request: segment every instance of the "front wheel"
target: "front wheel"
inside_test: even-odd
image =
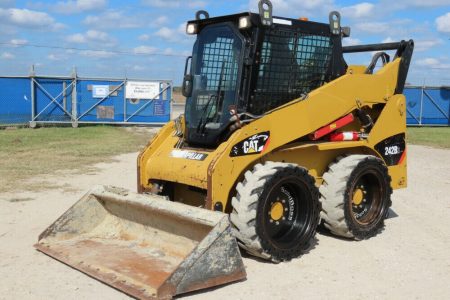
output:
[[[314,237],[319,220],[320,204],[318,200],[319,194],[313,177],[309,175],[307,170],[296,165],[292,164],[273,162],[268,162],[263,165],[258,163],[252,171],[246,172],[244,181],[237,185],[237,195],[232,200],[233,211],[230,218],[235,230],[235,235],[241,247],[251,254],[276,262],[292,259],[302,254],[309,246],[310,241]]]

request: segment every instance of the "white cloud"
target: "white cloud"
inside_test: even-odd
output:
[[[188,6],[186,7],[193,8],[203,8],[207,6],[207,2],[205,1],[194,1],[174,0],[143,0],[142,3],[146,5],[155,7],[164,8],[178,8]]]
[[[418,33],[424,31],[425,27],[423,23],[417,24],[413,21],[409,19],[392,19],[394,20],[383,21],[379,21],[363,22],[355,23],[352,27],[352,31],[359,36],[362,36],[363,34],[378,35],[388,36],[398,38],[398,40],[405,39],[409,39],[413,36],[417,36]]]
[[[150,25],[155,26],[153,27],[157,27],[168,23],[169,22],[169,18],[166,16],[159,16],[159,17],[153,20],[152,20]]]
[[[444,43],[444,41],[440,39],[431,39],[427,40],[415,40],[414,51],[419,51],[419,52],[428,50],[433,48]]]
[[[145,67],[141,65],[133,65],[132,68],[132,70],[137,71],[142,71],[146,70],[146,67]]]
[[[116,44],[116,40],[108,34],[108,33],[96,30],[88,30],[86,33],[82,34],[83,33],[78,33],[71,35],[69,35],[66,39],[67,42],[83,44],[81,43],[91,43],[89,42],[101,43],[107,46],[111,46]]]
[[[272,0],[274,15],[297,18],[300,17],[316,16],[318,14],[322,15],[327,14],[335,8],[334,0],[311,0],[307,1],[289,0]],[[248,5],[251,11],[258,11],[258,1],[250,0]]]
[[[80,55],[91,58],[97,58],[102,59],[114,57],[116,54],[116,53],[108,51],[104,51],[84,50],[85,51],[80,51]]]
[[[168,28],[169,27],[161,27],[155,34],[155,35],[160,37],[164,39],[170,40],[175,38],[174,36],[177,32],[176,30]]]
[[[426,0],[428,1],[420,0],[404,0],[399,2],[402,2],[419,7],[434,7],[445,6],[450,5],[450,1],[448,0]]]
[[[398,0],[394,1],[390,0],[383,0],[379,3],[381,7],[389,7],[392,9],[417,8],[430,8],[450,5],[450,1],[448,0],[425,0],[427,1],[421,0]]]
[[[70,0],[68,1],[61,1],[52,6],[53,11],[63,14],[72,14],[102,9],[107,6],[107,0]]]
[[[24,39],[13,39],[9,41],[9,43],[11,46],[12,47],[24,46],[24,45],[28,44],[28,40]]]
[[[0,57],[3,59],[7,60],[14,59],[15,57],[15,55],[11,53],[7,52],[3,52]]]
[[[187,24],[183,23],[176,28],[161,27],[158,31],[155,32],[155,35],[161,38],[172,42],[179,41],[186,38],[187,36],[185,32],[186,25]]]
[[[450,12],[448,13],[437,18],[436,18],[435,22],[437,27],[437,30],[440,32],[446,33],[450,33]]]
[[[50,54],[47,55],[47,59],[51,60],[52,61],[61,61],[66,60],[69,58],[66,55],[50,53]]]
[[[357,30],[369,33],[382,33],[388,31],[390,28],[389,24],[386,22],[365,22],[361,23],[355,24],[355,29],[357,29]]]
[[[178,55],[178,52],[171,48],[166,48],[163,52],[163,54],[168,55]]]
[[[373,14],[375,6],[374,4],[366,2],[363,2],[358,4],[341,8],[340,11],[341,11],[343,16],[351,18],[364,18],[371,17]]]
[[[157,55],[177,56],[188,56],[191,54],[187,51],[178,51],[171,48],[166,48],[163,50],[159,49],[155,47],[142,45],[137,47],[133,49],[134,54],[147,55],[154,55],[159,54]]]
[[[398,42],[398,40],[396,40],[391,37],[388,37],[384,39],[383,38],[382,43],[387,43]]]
[[[83,24],[88,26],[106,30],[123,29],[137,28],[143,26],[144,22],[143,18],[131,17],[125,16],[123,12],[115,10],[109,10],[97,15],[90,15],[85,18],[82,22]]]
[[[30,10],[28,9],[22,9],[12,8],[6,9],[0,8],[0,24],[2,23],[8,25],[38,29],[42,29],[44,28],[53,30],[62,29],[64,25],[56,22],[50,15],[44,12]]]
[[[143,34],[139,36],[138,39],[138,40],[143,41],[148,41],[150,39],[150,35],[146,34]]]
[[[86,38],[83,34],[79,33],[75,34],[73,34],[66,37],[66,41],[73,43],[87,43],[87,39]]]
[[[171,48],[167,48],[162,52],[164,55],[173,56],[188,56],[192,54],[190,52],[185,50],[186,51],[178,51]]]
[[[441,39],[435,38],[431,38],[429,39],[414,39],[414,51],[416,52],[420,52],[428,50],[436,46],[443,44],[445,42]],[[398,42],[402,40],[402,38],[393,38],[390,36],[381,41],[384,43]]]
[[[105,42],[111,41],[113,39],[106,33],[101,31],[93,30],[88,30],[85,35],[88,40],[96,41]]]
[[[416,65],[418,66],[425,67],[433,69],[450,69],[450,64],[448,63],[443,62],[443,61],[436,58],[429,57],[427,58],[421,59],[416,61]]]
[[[140,46],[135,48],[134,47],[133,52],[136,54],[153,54],[157,53],[158,49],[154,47],[148,46]]]
[[[349,46],[358,45],[362,44],[361,40],[360,40],[356,38],[348,37],[349,38],[344,38],[342,44],[343,42],[343,46]]]

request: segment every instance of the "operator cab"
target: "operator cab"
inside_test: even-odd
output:
[[[186,98],[184,139],[187,145],[213,148],[228,138],[241,123],[251,121],[272,110],[295,99],[304,98],[311,91],[344,74],[347,67],[342,55],[341,36],[347,36],[340,26],[340,15],[336,12],[330,13],[330,24],[326,24],[285,18],[272,17],[272,7],[269,1],[260,1],[260,14],[246,13],[214,18],[210,18],[206,11],[198,11],[195,21],[189,21],[186,28],[187,34],[197,34],[192,56],[187,59],[182,91]]]

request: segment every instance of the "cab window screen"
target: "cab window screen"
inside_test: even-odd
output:
[[[272,109],[302,96],[323,85],[326,81],[332,54],[332,46],[330,37],[310,34],[294,31],[288,31],[280,29],[274,29],[266,32],[264,41],[262,47],[258,77],[254,100],[250,104],[249,110],[256,114],[261,114]]]

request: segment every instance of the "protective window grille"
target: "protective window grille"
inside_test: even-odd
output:
[[[287,31],[278,29],[274,29],[266,32],[261,52],[260,65],[256,89],[253,100],[250,105],[250,109],[253,113],[260,114],[300,97],[305,94],[324,84],[331,60],[332,48],[331,40],[329,36],[324,36],[308,34],[294,31]]]
[[[211,94],[215,94],[219,89],[219,84],[221,84],[220,91],[228,91],[236,89],[236,79],[238,75],[238,60],[237,53],[233,49],[235,38],[231,36],[230,37],[222,36],[224,37],[219,37],[212,43],[205,44],[202,56],[201,75],[205,78],[207,95],[199,95],[197,102],[197,109],[198,109],[204,106],[208,100]]]

